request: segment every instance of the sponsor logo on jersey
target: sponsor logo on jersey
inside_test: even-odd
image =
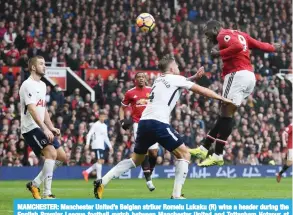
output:
[[[46,106],[46,102],[44,100],[40,99],[39,100],[36,105],[38,108],[38,106],[45,107]]]

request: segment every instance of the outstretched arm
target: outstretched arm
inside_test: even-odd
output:
[[[255,39],[251,37],[247,34],[246,35],[246,39],[248,43],[249,49],[259,49],[266,52],[274,52],[277,50],[275,49],[280,47],[275,47],[276,46],[279,44],[275,44],[275,46],[268,43],[262,42]]]
[[[189,89],[192,91],[201,95],[211,98],[219,100],[224,102],[227,103],[233,104],[234,103],[230,100],[221,96],[222,95],[219,95],[213,91],[207,88],[200,86],[196,84],[195,84]]]

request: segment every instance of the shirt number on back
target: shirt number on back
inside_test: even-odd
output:
[[[149,95],[150,102],[152,102],[154,98],[154,94],[153,90],[154,90],[156,86],[154,86],[151,91],[150,93],[150,97]]]
[[[246,51],[247,49],[247,44],[246,40],[242,35],[238,35],[238,38],[240,42],[243,46],[243,51]]]

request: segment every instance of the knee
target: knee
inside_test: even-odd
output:
[[[96,162],[99,164],[104,164],[105,161],[102,159],[100,159]]]
[[[227,105],[222,105],[221,110],[221,116],[224,117],[231,117],[231,119],[234,115],[237,109],[237,105],[236,107],[234,104],[231,104]]]
[[[182,158],[180,158],[188,161],[190,161],[191,156],[189,152],[187,150],[183,152],[182,153]]]
[[[175,151],[177,152],[174,152],[175,157],[178,159],[183,159],[189,161],[190,161],[191,156],[189,152],[188,151],[187,147],[185,145],[184,147],[180,147],[180,149],[178,150]]]
[[[43,150],[42,152],[45,158],[48,159],[56,160],[57,158],[57,152],[56,150],[53,146],[49,145],[50,146],[46,146]]]
[[[61,152],[57,151],[57,160],[62,162],[66,162],[67,160],[65,152],[62,150]]]
[[[145,155],[141,155],[134,153],[131,158],[133,163],[134,163],[136,167],[140,166],[144,160],[145,159]]]

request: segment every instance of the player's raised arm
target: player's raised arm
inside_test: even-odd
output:
[[[219,95],[213,91],[207,88],[200,86],[196,84],[195,84],[189,89],[192,91],[201,95],[211,98],[216,99],[222,101],[226,103],[230,103],[232,104],[234,103],[230,100],[221,96],[222,95]]]
[[[219,95],[213,91],[207,88],[203,87],[200,86],[191,82],[187,79],[180,75],[179,74],[176,78],[176,82],[174,83],[178,88],[182,88],[187,89],[191,91],[207,97],[215,99],[222,101],[226,103],[232,103],[232,101],[223,97]]]
[[[247,34],[245,34],[249,49],[259,49],[266,52],[275,52],[279,47],[278,43],[277,45],[276,43],[275,46],[268,43],[259,41],[253,38]]]

